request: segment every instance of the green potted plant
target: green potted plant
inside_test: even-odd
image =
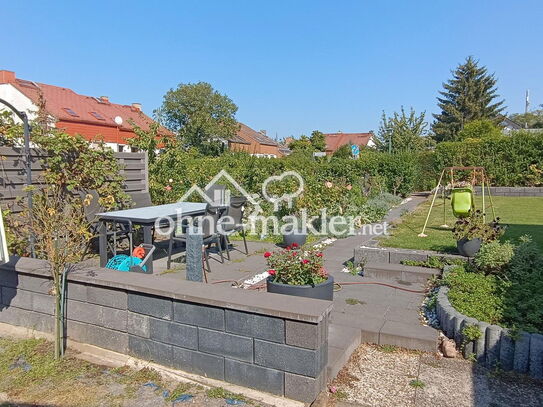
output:
[[[293,245],[277,251],[264,253],[269,266],[267,284],[267,291],[273,293],[292,295],[333,301],[333,277],[329,275],[323,266],[323,255],[320,250],[312,248],[305,248],[295,243]]]
[[[453,234],[457,242],[457,248],[460,254],[467,257],[474,257],[480,249],[482,243],[492,242],[496,240],[504,233],[504,229],[499,224],[499,217],[489,223],[485,223],[483,214],[480,210],[476,210],[470,216],[458,220],[453,229]]]

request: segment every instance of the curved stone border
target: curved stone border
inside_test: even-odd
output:
[[[464,357],[474,354],[478,363],[491,368],[497,366],[505,370],[513,370],[520,373],[529,373],[533,378],[543,379],[543,335],[520,332],[516,338],[512,338],[508,329],[476,320],[458,312],[449,302],[448,295],[449,287],[442,286],[438,291],[436,305],[436,312],[442,330],[447,337],[454,340],[459,347],[463,341],[462,330],[469,325],[474,325],[478,326],[482,334],[478,340],[466,344],[463,350]],[[442,273],[446,274],[451,268],[447,265]]]

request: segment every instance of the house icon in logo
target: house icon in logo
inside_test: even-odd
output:
[[[255,216],[262,211],[260,204],[260,199],[257,200],[255,196],[247,192],[228,172],[223,169],[213,177],[213,178],[203,189],[196,185],[194,185],[185,192],[178,201],[179,202],[186,201],[189,197],[195,193],[199,195],[205,202],[216,205],[218,201],[222,205],[229,205],[231,196],[231,191],[223,187],[221,189],[222,184],[217,183],[223,179],[224,179],[230,183],[239,194],[239,196],[245,197],[252,207],[252,211],[249,216]]]

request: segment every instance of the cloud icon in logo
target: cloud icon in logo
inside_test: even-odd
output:
[[[304,181],[301,175],[295,171],[286,171],[280,175],[268,177],[262,184],[262,194],[266,200],[273,203],[275,211],[279,210],[280,202],[285,201],[288,207],[292,207],[293,199],[300,195],[304,189]],[[284,194],[280,196],[270,195],[267,190],[270,183],[274,182],[278,182],[282,181],[285,177],[293,177],[297,179],[298,183],[298,187],[296,191],[292,193]]]

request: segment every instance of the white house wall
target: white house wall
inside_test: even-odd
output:
[[[0,84],[0,98],[3,99],[14,106],[14,107],[20,111],[23,111],[27,113],[29,120],[34,120],[37,115],[38,108],[30,99],[9,83]],[[9,110],[7,107],[0,103],[0,111]],[[15,123],[21,123],[20,119],[14,115]]]

